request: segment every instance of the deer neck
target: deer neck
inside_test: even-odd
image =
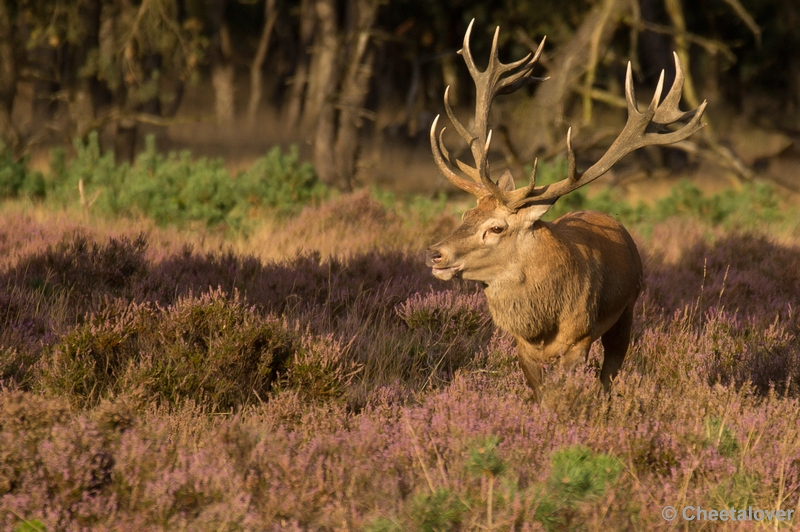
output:
[[[503,276],[487,284],[485,291],[490,312],[496,325],[517,337],[530,341],[551,335],[557,326],[565,280],[565,276],[569,275],[569,253],[564,244],[553,232],[549,223],[538,221],[524,234],[520,235],[516,257],[514,264],[509,264]]]

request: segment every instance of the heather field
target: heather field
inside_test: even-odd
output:
[[[110,187],[163,167],[196,168],[186,159],[139,161],[122,178],[97,155],[59,167],[70,187],[12,166],[17,185],[0,214],[0,530],[510,530],[793,529],[798,521],[776,522],[776,516],[800,511],[800,233],[797,213],[781,205],[772,189],[752,186],[710,197],[685,184],[651,207],[628,206],[607,193],[565,200],[561,209],[587,207],[611,210],[632,230],[645,262],[646,286],[637,306],[633,345],[610,394],[603,393],[597,378],[600,345],[593,346],[591,364],[575,372],[549,371],[540,404],[533,403],[516,361],[514,343],[492,326],[481,290],[472,284],[437,282],[424,265],[421,250],[455,228],[463,204],[366,192],[336,196],[308,184],[304,193],[271,205],[249,205],[230,189],[223,207],[200,186],[185,204],[154,201],[157,190],[134,190],[127,205],[123,187],[104,197]],[[664,521],[662,507],[758,510],[763,521]],[[293,206],[256,224],[253,215],[284,204]],[[69,201],[71,175],[82,175],[81,196]],[[224,170],[204,161],[207,180]],[[89,177],[106,176],[93,190]],[[189,194],[178,182],[175,195]]]

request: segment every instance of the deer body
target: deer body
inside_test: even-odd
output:
[[[582,339],[596,340],[614,324],[625,309],[635,303],[641,287],[642,265],[635,245],[625,229],[614,219],[601,213],[588,211],[568,214],[552,223],[537,221],[519,237],[517,261],[507,264],[508,273],[496,281],[487,280],[485,291],[494,323],[520,340],[536,346],[558,340],[560,344],[571,345]]]
[[[477,103],[473,127],[467,128],[455,118],[445,90],[445,108],[459,135],[469,144],[475,163],[474,167],[451,158],[437,129],[438,116],[429,132],[433,155],[442,174],[456,186],[478,197],[478,206],[465,212],[461,225],[455,232],[426,251],[426,261],[435,277],[445,280],[458,276],[483,283],[494,323],[516,338],[520,367],[537,397],[544,365],[557,363],[570,368],[587,358],[591,344],[601,338],[605,354],[600,377],[606,389],[621,366],[629,345],[634,305],[642,287],[642,265],[635,243],[621,224],[608,215],[590,211],[570,213],[550,223],[539,220],[560,197],[600,177],[627,154],[642,146],[667,144],[681,141],[702,127],[700,120],[706,104],[685,113],[678,109],[684,77],[677,56],[675,82],[662,102],[663,73],[650,106],[640,113],[633,92],[630,64],[626,78],[627,124],[605,154],[583,173],[577,172],[569,130],[567,134],[568,176],[554,185],[535,186],[536,163],[528,186],[517,189],[508,170],[496,182],[489,177],[488,151],[492,139],[488,121],[490,105],[496,95],[513,91],[528,81],[544,44],[533,54],[511,64],[500,63],[497,53],[498,30],[495,34],[487,69],[479,72],[469,51],[470,23],[461,52],[475,82]],[[687,124],[673,132],[667,126],[685,120]],[[472,180],[459,176],[451,166],[460,170]]]
[[[537,220],[531,223],[520,216],[518,227],[512,223],[500,234],[489,233],[484,243],[489,249],[484,258],[472,255],[458,232],[428,250],[428,264],[434,267],[433,275],[446,280],[457,274],[465,278],[483,283],[491,316],[497,326],[513,335],[516,340],[519,362],[528,383],[536,396],[541,380],[543,366],[558,363],[570,369],[586,359],[592,342],[602,337],[605,352],[600,381],[607,387],[621,365],[628,347],[634,305],[642,285],[642,264],[634,242],[622,225],[610,216],[598,212],[584,211],[566,214],[552,223]],[[469,224],[471,218],[483,219],[484,215],[469,210],[463,225],[474,234],[478,233]],[[474,211],[493,201],[487,196]],[[496,242],[485,242],[494,237]]]

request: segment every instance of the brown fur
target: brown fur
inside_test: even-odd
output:
[[[465,213],[463,224],[450,236],[427,251],[427,261],[438,278],[447,279],[457,275],[484,283],[490,311],[496,325],[516,337],[520,364],[529,384],[537,397],[544,364],[560,363],[570,368],[586,360],[591,344],[600,337],[604,347],[604,360],[601,372],[602,383],[607,388],[621,366],[628,347],[634,305],[642,286],[642,265],[636,246],[624,227],[608,215],[591,211],[570,213],[551,223],[538,220],[549,206],[533,206],[513,212],[489,195],[481,197],[476,208]],[[491,228],[503,228],[499,234]]]

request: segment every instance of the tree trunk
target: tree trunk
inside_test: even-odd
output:
[[[69,80],[69,98],[68,103],[71,119],[74,124],[74,134],[81,138],[85,138],[89,132],[97,127],[96,114],[95,96],[99,94],[97,77],[81,75],[81,70],[86,64],[92,51],[98,51],[100,43],[101,15],[102,4],[100,0],[91,0],[85,2],[79,7],[79,11],[83,29],[83,40],[73,53],[71,72],[75,72],[75,78]]]
[[[525,145],[523,157],[528,160],[539,150],[550,150],[562,141],[564,134],[562,123],[568,101],[572,94],[571,88],[581,84],[581,79],[593,65],[592,57],[587,63],[587,49],[605,50],[610,40],[618,26],[622,14],[629,9],[631,0],[605,0],[595,6],[586,16],[570,40],[559,49],[551,61],[552,66],[548,73],[550,80],[542,83],[538,88],[531,104],[532,110],[521,113],[511,109],[513,116],[509,116],[510,121],[518,122],[521,115],[525,116],[526,124],[520,128],[514,128],[525,132]]]
[[[257,111],[262,97],[262,89],[263,75],[262,68],[268,52],[270,38],[277,18],[276,0],[267,0],[265,4],[265,24],[260,39],[256,54],[251,64],[250,71],[250,96],[247,114],[248,127],[252,128],[255,124]]]
[[[338,84],[336,59],[339,55],[339,47],[336,6],[333,0],[315,0],[314,4],[317,23],[317,28],[303,115],[303,129],[314,131],[314,163],[321,181],[331,185],[338,185],[337,180],[334,148],[336,132],[334,99]]]
[[[356,162],[359,144],[359,131],[361,127],[363,108],[369,89],[369,82],[372,75],[372,64],[375,54],[368,49],[372,27],[374,23],[378,2],[374,0],[356,0],[356,27],[353,32],[347,69],[342,85],[339,108],[338,132],[335,149],[337,178],[346,191],[351,189],[356,171]]]
[[[314,144],[314,160],[319,176],[324,182],[348,190],[352,188],[355,175],[363,108],[368,93],[374,55],[369,49],[372,27],[375,21],[379,0],[349,0],[348,10],[350,17],[347,33],[341,39],[336,33],[336,6],[332,0],[317,0],[318,41],[312,61],[312,76],[309,83],[305,120],[311,121],[318,106]],[[345,50],[337,55],[344,60],[344,64],[334,64],[339,42],[345,43]]]
[[[116,134],[114,140],[114,151],[117,162],[127,162],[132,163],[136,153],[136,144],[138,133],[138,123],[134,120],[124,118],[118,121]]]
[[[33,91],[33,123],[40,124],[42,129],[46,129],[55,116],[58,106],[55,96],[59,89],[58,76],[58,50],[48,43],[38,45],[31,50],[29,55],[34,74]]]
[[[292,128],[296,127],[300,122],[308,76],[309,60],[309,55],[316,19],[314,8],[314,0],[302,0],[300,11],[300,50],[294,75],[292,77],[290,93],[285,113],[286,123]]]
[[[212,69],[212,84],[215,94],[215,112],[217,123],[226,127],[231,125],[235,116],[235,75],[233,65],[228,63],[216,64]]]
[[[209,49],[209,58],[211,66],[212,85],[215,93],[215,111],[218,124],[228,126],[232,124],[235,114],[235,71],[232,62],[232,51],[228,27],[225,23],[225,16],[226,0],[214,0],[209,2],[209,15],[212,31],[212,37]]]
[[[17,156],[20,145],[19,134],[12,121],[12,112],[17,91],[17,64],[14,52],[14,37],[13,28],[6,0],[0,0],[0,141],[13,151]]]
[[[338,72],[340,66],[338,62],[340,46],[338,33],[337,8],[335,0],[314,0],[314,6],[316,18],[316,32],[303,113],[303,126],[308,130],[313,130],[321,116],[323,107],[332,105],[338,82]],[[334,116],[332,113],[325,113],[326,117]]]

